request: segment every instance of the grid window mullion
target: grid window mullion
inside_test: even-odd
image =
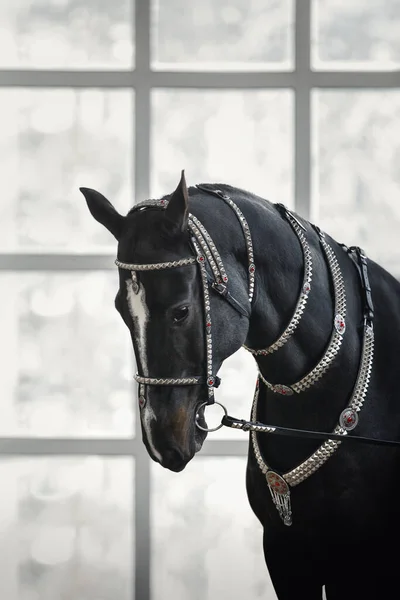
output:
[[[135,137],[134,141],[135,153],[135,203],[143,200],[149,196],[150,166],[150,93],[151,85],[149,80],[150,68],[150,0],[136,1],[136,71],[134,75],[135,93]],[[150,579],[151,559],[150,536],[150,497],[151,491],[150,460],[143,443],[135,456],[135,465],[136,471],[134,495],[135,509],[135,566],[135,582],[134,599],[139,600],[150,600]],[[136,421],[136,439],[141,440],[142,435],[139,417]]]

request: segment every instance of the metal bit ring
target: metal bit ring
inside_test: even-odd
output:
[[[217,427],[213,428],[205,428],[198,424],[199,413],[197,411],[196,418],[196,426],[203,431],[208,432],[214,432],[218,430],[223,427],[223,423],[221,422]],[[224,405],[216,401],[212,404],[218,405],[222,408],[225,414],[226,417],[228,415],[227,410]],[[199,410],[204,406],[211,406],[207,403],[209,402],[204,402],[199,406],[198,410]]]

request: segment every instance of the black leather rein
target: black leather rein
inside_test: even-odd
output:
[[[220,422],[225,426],[240,429],[244,431],[249,431],[257,428],[257,433],[265,433],[283,436],[304,438],[322,440],[337,440],[343,442],[367,443],[373,445],[400,447],[400,441],[388,440],[384,440],[376,438],[348,435],[342,435],[324,432],[291,428],[282,427],[271,425],[266,425],[258,422],[242,420],[225,414]]]

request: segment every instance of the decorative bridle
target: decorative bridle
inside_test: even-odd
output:
[[[153,377],[137,373],[135,379],[139,385],[139,404],[142,409],[146,402],[146,385],[167,386],[207,385],[208,400],[201,407],[215,403],[214,389],[220,385],[220,379],[213,371],[213,352],[212,325],[210,301],[210,290],[224,298],[239,314],[250,318],[250,307],[245,306],[232,295],[228,287],[228,277],[218,250],[211,237],[202,223],[193,215],[189,213],[188,224],[191,244],[194,256],[172,261],[148,264],[125,263],[115,259],[115,263],[120,269],[130,270],[133,290],[137,295],[140,290],[137,274],[138,271],[150,271],[184,267],[195,264],[199,266],[202,285],[205,331],[206,363],[206,376],[197,375],[183,378],[177,377]],[[244,234],[249,265],[248,270],[248,297],[250,306],[252,301],[254,292],[255,270],[252,240],[248,224],[243,214],[237,205],[225,194],[218,192],[218,196],[224,200],[233,210],[239,221]],[[135,206],[132,212],[153,208],[163,210],[168,207],[168,199],[146,201]]]
[[[224,425],[251,433],[252,446],[256,460],[266,479],[274,503],[285,525],[292,525],[290,489],[305,480],[323,465],[334,453],[343,441],[400,446],[400,442],[348,435],[357,425],[360,411],[366,398],[372,369],[374,342],[373,320],[374,312],[368,275],[366,254],[359,248],[342,246],[355,264],[359,273],[364,303],[363,341],[357,379],[347,406],[340,415],[338,423],[332,433],[301,430],[262,424],[256,420],[259,391],[262,383],[274,393],[289,395],[301,393],[322,378],[328,370],[339,352],[346,329],[346,297],[343,277],[335,253],[318,227],[311,225],[317,233],[333,284],[335,304],[331,338],[323,355],[314,368],[297,382],[289,385],[268,382],[260,371],[258,377],[251,414],[252,422],[228,416],[226,408],[215,400],[214,389],[219,386],[220,380],[213,371],[213,349],[210,292],[217,293],[242,315],[250,317],[255,288],[255,270],[253,246],[249,226],[241,210],[229,196],[220,190],[197,185],[198,189],[222,199],[234,212],[240,223],[245,239],[248,262],[248,305],[244,306],[229,291],[229,279],[216,246],[203,224],[194,215],[189,214],[188,225],[193,256],[166,262],[147,264],[124,263],[116,259],[115,263],[120,269],[130,270],[134,294],[138,294],[140,289],[136,272],[184,267],[198,264],[202,284],[205,325],[206,374],[187,377],[153,377],[137,373],[135,379],[139,385],[139,404],[142,409],[146,401],[146,386],[170,386],[207,385],[208,399],[198,409],[214,403],[222,407],[224,414],[220,426],[210,429],[204,428],[199,422],[199,412],[196,417],[196,425],[205,432],[215,431]],[[280,474],[272,470],[263,457],[257,439],[257,433],[264,433],[302,437],[324,440],[322,444],[311,456],[289,472]],[[268,348],[254,349],[244,346],[255,356],[266,356],[280,349],[290,339],[297,327],[305,310],[312,287],[312,259],[304,225],[282,204],[276,204],[280,213],[290,224],[300,243],[303,255],[304,269],[302,288],[292,317],[287,327]],[[133,212],[150,208],[165,210],[168,205],[168,199],[145,201],[135,206]]]

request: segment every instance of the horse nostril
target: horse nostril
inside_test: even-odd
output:
[[[177,448],[169,448],[162,452],[162,465],[167,468],[175,471],[182,470],[187,463],[190,457],[188,457],[182,452]]]
[[[171,448],[167,450],[166,449],[163,453],[163,462],[172,463],[179,462],[183,460],[183,456],[181,452],[177,449]]]

